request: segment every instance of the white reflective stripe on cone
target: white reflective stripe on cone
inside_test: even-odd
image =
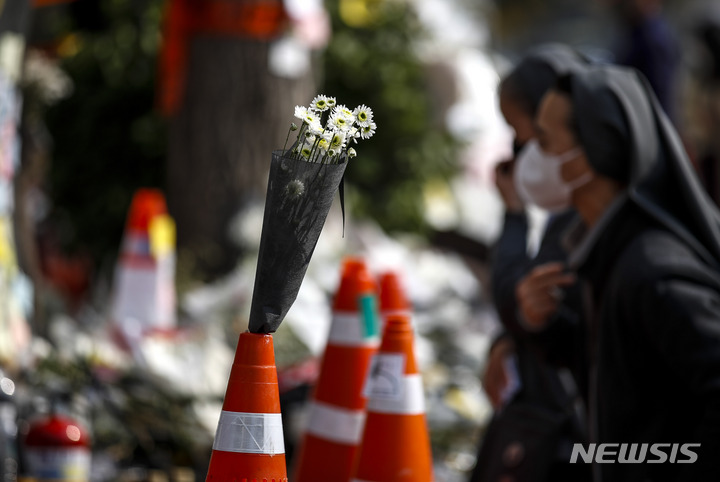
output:
[[[380,341],[379,335],[373,335],[368,337],[364,336],[361,316],[359,313],[343,312],[337,312],[333,314],[330,332],[328,338],[328,344],[344,346],[365,346],[369,347],[378,346]]]
[[[285,453],[281,414],[277,413],[265,414],[240,412],[222,411],[213,445],[213,450],[230,452],[273,455]]]
[[[312,400],[309,405],[309,417],[306,432],[311,434],[333,442],[341,443],[351,445],[355,445],[360,443],[365,419],[365,412],[362,410],[353,410],[342,408],[321,402],[321,401]]]
[[[425,414],[424,393],[420,374],[410,374],[402,377],[402,386],[399,398],[389,398],[371,397],[368,401],[366,410],[370,412],[392,414],[410,415]]]

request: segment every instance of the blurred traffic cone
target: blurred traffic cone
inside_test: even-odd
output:
[[[245,332],[240,335],[216,434],[206,481],[231,482],[287,482],[287,474],[282,423],[272,335]]]
[[[153,329],[171,329],[176,325],[175,276],[175,227],[172,218],[168,215],[164,196],[161,191],[154,189],[138,189],[134,195],[129,212],[119,260],[116,268],[112,308],[112,315],[114,322],[126,339],[131,338]]]
[[[333,303],[333,318],[317,384],[310,405],[306,431],[302,441],[293,480],[297,482],[312,481],[347,481],[350,477],[359,444],[365,417],[365,407],[367,400],[361,393],[372,356],[377,350],[379,343],[377,324],[376,288],[363,260],[358,258],[347,258],[344,263],[342,278]]]
[[[384,331],[384,327],[385,321],[389,316],[399,314],[411,317],[411,306],[399,276],[396,272],[389,271],[384,273],[380,277],[380,292],[379,297],[380,315],[382,323],[382,328],[381,332]]]
[[[390,315],[387,320],[379,352],[373,358],[365,390],[368,395],[367,416],[353,481],[358,482],[428,482],[433,480],[431,449],[425,414],[423,389],[414,354],[414,336],[409,317],[405,315]]]

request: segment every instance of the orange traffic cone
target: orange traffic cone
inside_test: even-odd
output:
[[[164,330],[174,328],[176,323],[175,278],[175,228],[173,220],[168,214],[163,193],[156,189],[138,189],[134,195],[129,212],[120,255],[115,274],[112,308],[112,319],[123,336],[137,336],[148,331],[159,329]]]
[[[310,404],[308,421],[301,445],[293,482],[342,481],[349,480],[359,444],[365,417],[365,407],[367,400],[361,393],[372,355],[378,350],[379,334],[377,326],[376,288],[363,260],[358,258],[347,258],[344,263],[342,278],[333,305],[333,318],[317,384]]]
[[[411,317],[411,306],[401,282],[399,275],[393,271],[387,271],[380,276],[380,290],[379,299],[380,313],[383,332],[385,321],[389,316],[399,314]]]
[[[409,317],[405,315],[392,315],[387,318],[381,346],[371,365],[366,387],[368,396],[367,415],[361,446],[354,475],[354,482],[428,482],[433,480],[432,457],[425,413],[423,389],[414,354],[414,336]]]
[[[240,335],[216,434],[206,481],[229,482],[287,482],[287,474],[277,375],[274,353],[272,335],[245,332]]]

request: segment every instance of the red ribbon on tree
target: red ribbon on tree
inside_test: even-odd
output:
[[[288,17],[281,0],[167,0],[162,50],[160,56],[159,96],[158,101],[160,110],[166,115],[171,115],[177,110],[183,95],[188,58],[188,45],[191,38],[198,34],[209,34],[244,37],[261,40],[267,40],[277,37],[287,24]]]

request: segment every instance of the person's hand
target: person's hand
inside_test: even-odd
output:
[[[555,313],[565,293],[561,288],[572,284],[577,280],[574,274],[565,272],[563,263],[554,262],[537,266],[519,282],[516,288],[516,297],[523,320],[531,329],[539,329],[544,327],[551,315]]]
[[[513,353],[515,349],[512,340],[504,338],[498,341],[492,348],[489,354],[485,371],[482,378],[482,385],[493,407],[497,409],[503,404],[502,395],[509,382],[509,376],[506,370],[504,361],[506,357]]]
[[[516,191],[513,178],[514,160],[506,160],[498,163],[495,168],[495,183],[508,212],[519,213],[523,211],[525,207],[524,203]]]

